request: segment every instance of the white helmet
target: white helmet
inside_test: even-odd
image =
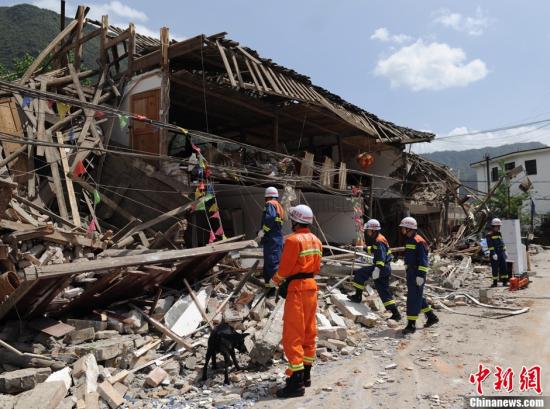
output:
[[[502,222],[501,219],[497,218],[493,218],[495,219],[492,219],[491,224],[493,226],[502,226]]]
[[[364,225],[364,229],[367,230],[373,230],[377,231],[381,230],[381,226],[379,221],[376,219],[370,219]]]
[[[265,192],[264,197],[266,198],[271,197],[278,198],[279,196],[278,190],[274,187],[269,187],[265,189]]]
[[[407,229],[417,230],[418,227],[416,219],[415,219],[412,217],[406,217],[404,218],[403,218],[399,226],[400,227],[409,228]]]
[[[294,207],[291,207],[289,211],[289,216],[292,221],[303,224],[308,224],[308,225],[313,223],[313,212],[309,206],[300,204]]]

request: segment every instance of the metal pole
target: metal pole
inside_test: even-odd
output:
[[[490,162],[490,157],[487,153],[484,158],[485,158],[486,164],[487,185],[487,193],[491,192],[490,191],[491,182],[490,175],[490,165],[489,160]]]

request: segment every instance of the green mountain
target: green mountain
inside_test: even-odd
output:
[[[461,151],[441,151],[420,155],[426,159],[444,164],[452,168],[455,174],[467,185],[476,188],[477,183],[476,171],[470,167],[470,164],[482,160],[487,153],[490,157],[494,157],[519,151],[543,147],[547,146],[539,142],[531,142],[527,143],[521,143],[504,145],[496,147],[488,147],[477,149],[473,149]]]
[[[0,7],[0,38],[2,39],[0,50],[0,64],[8,69],[13,69],[16,60],[23,58],[27,52],[31,57],[35,57],[41,52],[60,31],[60,15],[50,10],[42,9],[32,5],[26,4],[20,4],[9,7]],[[96,40],[96,44],[88,44],[84,46],[84,64],[90,67],[95,66],[93,54],[97,54],[99,45]]]

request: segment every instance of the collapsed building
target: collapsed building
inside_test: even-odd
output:
[[[446,238],[455,231],[451,244],[464,234],[463,220],[472,214],[458,194],[460,183],[448,168],[403,151],[407,144],[431,141],[435,135],[399,126],[378,117],[313,84],[309,78],[260,56],[257,52],[227,38],[225,33],[197,36],[181,41],[170,40],[168,28],[161,29],[160,40],[138,34],[131,23],[127,29],[110,26],[106,15],[99,22],[86,19],[87,7],[79,6],[76,17],[48,45],[16,83],[0,81],[0,140],[3,154],[0,164],[1,283],[0,320],[12,317],[34,321],[33,328],[52,336],[64,336],[96,324],[60,323],[55,319],[93,315],[103,323],[95,331],[106,331],[107,323],[123,333],[127,325],[143,331],[140,314],[165,337],[189,351],[195,347],[185,339],[204,329],[223,313],[228,301],[240,296],[233,313],[241,323],[252,311],[265,328],[277,320],[275,304],[258,314],[253,274],[259,266],[242,260],[259,228],[265,186],[280,187],[284,207],[299,202],[311,205],[317,218],[313,229],[327,245],[353,245],[361,241],[363,221],[374,216],[382,222],[392,243],[399,243],[396,225],[405,214],[419,218],[432,245],[449,244]],[[172,306],[165,300],[184,291],[189,293],[186,307],[200,299],[204,308],[191,331],[181,329],[181,317],[169,325],[154,318],[158,308],[162,320]],[[188,285],[218,274],[213,267],[240,278],[229,284],[216,277],[216,294],[228,297],[211,308],[207,301],[213,288],[195,295]],[[99,50],[96,67],[81,66],[82,54]],[[112,311],[118,305],[132,305],[133,319]],[[139,364],[127,362],[118,368],[144,369]],[[161,341],[147,344],[153,352]],[[378,319],[367,315],[369,327]],[[272,353],[278,344],[271,340]],[[13,358],[10,365],[23,359]]]

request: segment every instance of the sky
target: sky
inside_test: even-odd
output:
[[[438,138],[430,144],[415,144],[412,148],[414,152],[425,153],[436,150],[459,150],[530,141],[550,142],[550,122],[527,125],[514,129],[481,133],[480,131],[550,119],[550,86],[548,75],[550,71],[550,27],[548,21],[550,2],[546,0],[485,0],[481,1],[403,0],[280,0],[276,1],[246,0],[173,1],[169,0],[94,0],[86,3],[91,7],[90,16],[97,18],[109,13],[110,23],[122,26],[133,20],[138,32],[158,37],[160,27],[169,26],[171,36],[177,39],[226,31],[230,38],[258,51],[260,55],[309,76],[313,82],[380,117],[400,125],[435,133]],[[59,0],[30,0],[31,4],[59,11]],[[68,15],[73,14],[78,1],[67,0]],[[12,5],[13,1],[0,0],[0,5]]]

